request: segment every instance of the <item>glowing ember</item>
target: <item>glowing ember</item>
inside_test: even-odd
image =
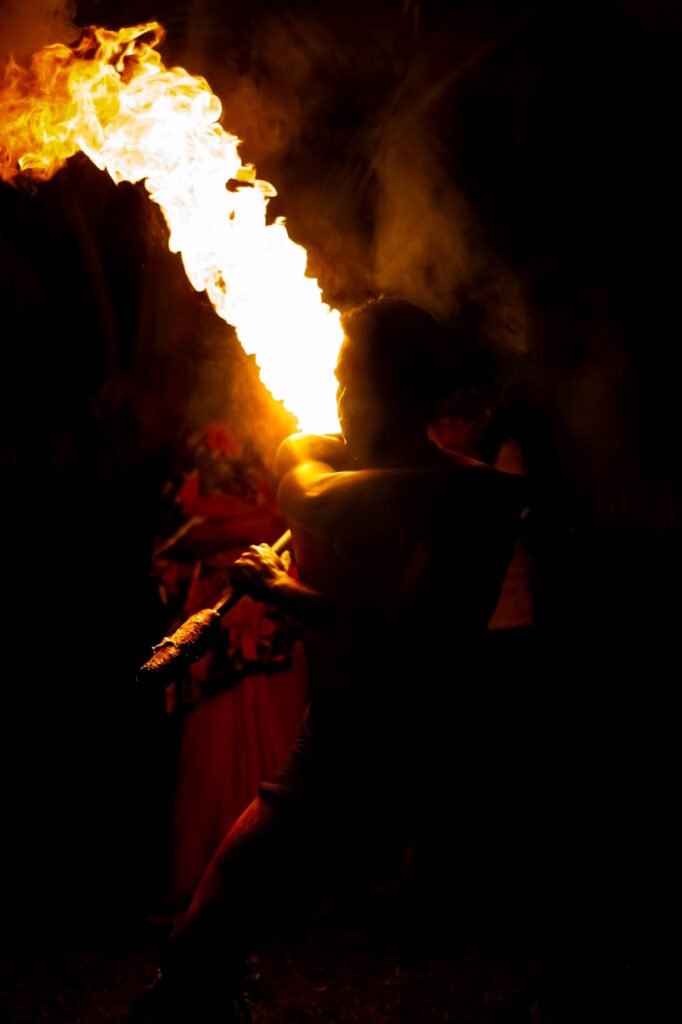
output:
[[[282,219],[266,225],[266,208],[274,188],[256,179],[253,165],[243,165],[238,154],[239,141],[218,124],[222,106],[205,80],[178,68],[166,68],[156,49],[165,34],[156,22],[115,31],[90,27],[75,46],[51,45],[35,54],[28,70],[10,62],[0,96],[0,176],[11,183],[19,175],[48,180],[78,150],[84,153],[101,169],[106,169],[115,182],[143,180],[152,200],[160,205],[168,225],[170,250],[180,253],[190,282],[197,291],[205,290],[219,315],[234,327],[245,351],[255,354],[265,385],[296,415],[303,430],[337,431],[334,368],[342,337],[339,313],[322,302],[318,282],[305,275],[307,252],[289,238]]]

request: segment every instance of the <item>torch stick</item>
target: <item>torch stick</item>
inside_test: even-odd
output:
[[[154,646],[152,657],[138,670],[138,680],[145,681],[154,678],[164,685],[171,682],[182,668],[202,657],[216,641],[219,635],[221,618],[245,595],[231,586],[213,607],[200,610],[188,618],[170,637],[166,637],[158,644]],[[272,546],[272,550],[279,555],[291,544],[291,533],[288,529]]]

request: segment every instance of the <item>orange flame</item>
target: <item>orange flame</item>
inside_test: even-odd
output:
[[[156,49],[165,36],[160,24],[152,22],[116,31],[90,27],[73,47],[52,44],[35,53],[27,70],[10,61],[0,95],[0,176],[11,183],[20,175],[46,181],[80,150],[118,183],[143,181],[151,199],[160,206],[169,229],[169,249],[180,253],[189,279],[195,290],[206,291],[218,314],[234,327],[245,350],[255,355],[265,386],[295,414],[302,429],[321,432],[337,430],[334,368],[343,333],[339,313],[323,303],[318,283],[306,275],[307,251],[288,237],[283,218],[266,224],[267,201],[276,193],[270,184],[256,179],[254,166],[242,164],[238,151],[240,141],[220,127],[221,104],[205,80],[178,67],[166,69]],[[230,189],[227,182],[243,183]]]

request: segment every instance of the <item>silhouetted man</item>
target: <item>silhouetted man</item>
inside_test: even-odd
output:
[[[187,912],[167,945],[163,983],[157,991],[160,1020],[223,1020],[242,953],[270,927],[363,880],[380,877],[398,864],[407,844],[425,861],[449,858],[470,842],[463,825],[467,813],[477,813],[481,792],[469,782],[480,752],[462,734],[473,733],[487,694],[481,687],[480,648],[510,559],[523,500],[523,482],[465,457],[445,453],[428,440],[427,429],[445,384],[443,337],[431,316],[405,302],[382,300],[362,306],[344,317],[345,338],[336,368],[341,437],[293,436],[279,450],[280,504],[292,527],[299,580],[288,575],[288,565],[265,546],[254,546],[235,564],[233,581],[250,595],[282,606],[308,626],[306,644],[311,678],[310,705],[298,739],[287,761],[230,830],[206,871]]]

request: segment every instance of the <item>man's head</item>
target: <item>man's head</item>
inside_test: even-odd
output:
[[[346,337],[339,354],[336,373],[339,384],[337,399],[342,430],[349,447],[364,461],[383,460],[394,452],[396,447],[426,437],[426,428],[434,416],[438,401],[445,388],[445,348],[440,327],[427,312],[402,300],[380,299],[365,304],[345,314],[342,321]]]

